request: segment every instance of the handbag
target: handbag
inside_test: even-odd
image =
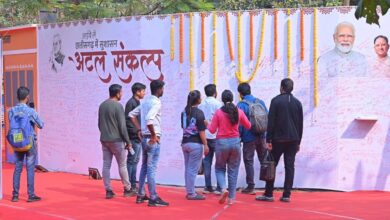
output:
[[[260,180],[267,181],[274,181],[275,177],[275,162],[273,156],[267,149],[266,154],[261,164],[260,173]]]

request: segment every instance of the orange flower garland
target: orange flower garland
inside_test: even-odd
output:
[[[170,38],[170,60],[173,61],[175,56],[174,53],[175,49],[174,42],[175,44],[174,39],[174,15],[171,15],[171,23]]]
[[[205,14],[203,13],[201,13],[201,61],[204,62],[205,60]]]
[[[278,37],[277,24],[277,20],[278,10],[275,9],[274,12],[274,59],[275,61],[278,57]]]
[[[234,59],[233,48],[230,34],[230,30],[229,15],[227,11],[225,14],[226,23],[226,27],[227,37],[229,49],[229,53],[231,61],[235,60]]]
[[[183,19],[184,15],[182,13],[180,16],[180,23],[179,32],[180,36],[179,40],[180,40],[179,44],[180,50],[179,59],[180,57],[180,63],[183,63],[184,61],[184,17]]]
[[[304,59],[304,45],[305,47],[304,42],[304,11],[302,8],[300,11],[300,58],[302,62]]]
[[[249,28],[250,38],[250,59],[252,62],[253,58],[253,13],[250,13],[250,26],[249,24],[250,28],[249,26],[250,30]]]

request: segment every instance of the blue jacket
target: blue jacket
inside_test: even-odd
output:
[[[254,134],[249,130],[248,130],[241,126],[239,126],[239,130],[242,142],[244,142],[244,143],[253,141],[256,139],[256,135]],[[250,102],[255,102],[257,99],[261,105],[266,109],[266,110],[268,114],[268,110],[264,102],[260,99],[256,98],[252,95],[247,95],[242,99]],[[237,107],[243,111],[249,120],[249,105],[242,101],[240,101],[237,105]],[[260,135],[261,138],[265,138],[265,134],[264,133]]]

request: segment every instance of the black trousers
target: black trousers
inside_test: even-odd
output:
[[[260,163],[262,163],[261,162],[266,151],[266,146],[265,139],[263,138],[259,138],[259,137],[254,140],[255,141],[243,143],[243,159],[245,167],[246,175],[246,180],[248,187],[254,188],[255,187],[254,178],[254,156],[255,152],[257,153],[257,157]]]
[[[295,168],[294,164],[295,162],[295,157],[297,152],[298,142],[293,141],[295,142],[274,142],[272,143],[273,147],[271,153],[275,160],[275,165],[277,166],[281,156],[284,155],[285,172],[285,176],[284,187],[283,197],[290,197],[293,184]],[[272,197],[273,195],[274,185],[274,181],[267,181],[266,184],[265,196]]]

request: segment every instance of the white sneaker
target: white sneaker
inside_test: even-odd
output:
[[[228,205],[233,205],[235,202],[236,201],[232,198],[229,198],[228,201]]]

